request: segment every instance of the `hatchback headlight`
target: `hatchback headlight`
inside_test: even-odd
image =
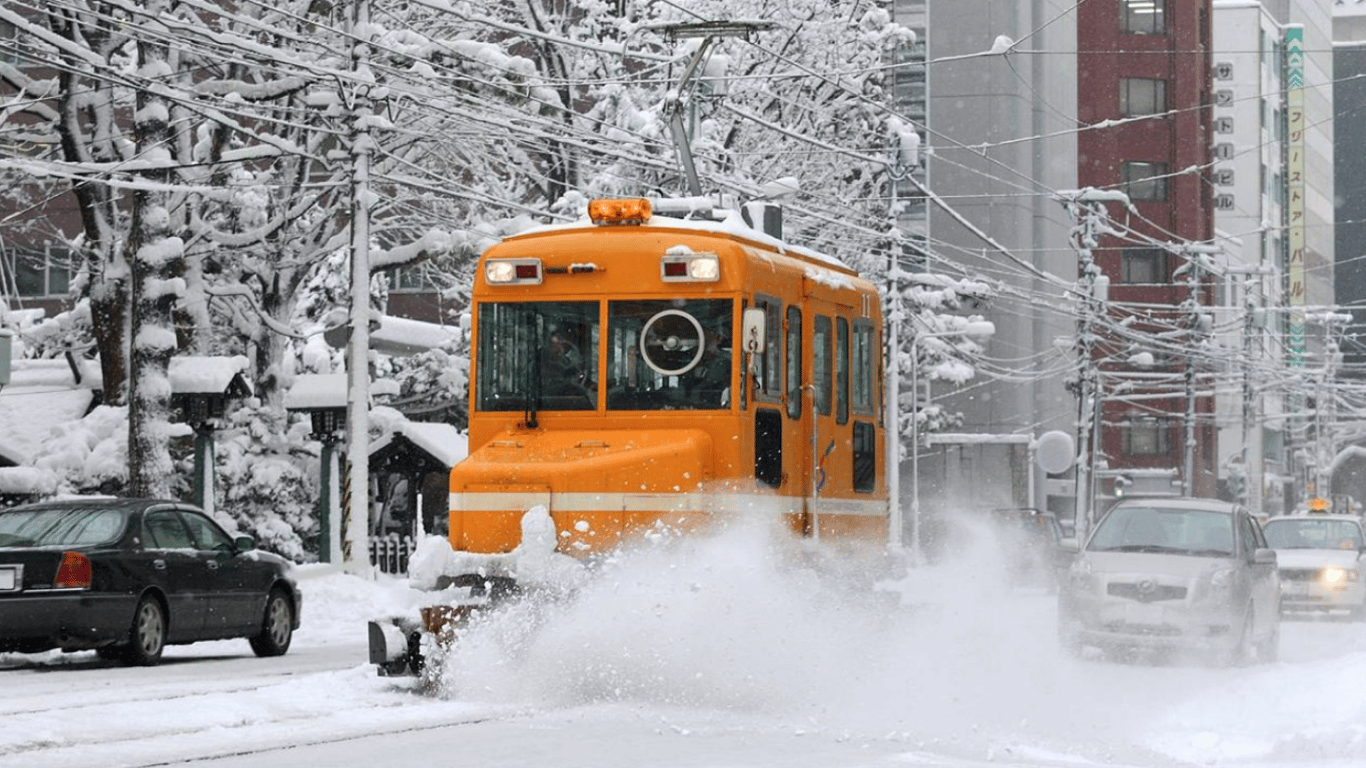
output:
[[[1355,582],[1359,580],[1360,576],[1358,569],[1350,569],[1338,567],[1327,567],[1321,573],[1321,579],[1324,583],[1332,585]]]
[[[1236,582],[1237,572],[1231,569],[1220,569],[1212,572],[1210,576],[1210,587],[1212,596],[1223,597],[1230,595]]]
[[[1089,560],[1084,557],[1077,557],[1071,564],[1068,570],[1068,581],[1071,586],[1078,589],[1086,589],[1089,585],[1091,580],[1092,570],[1092,566]]]

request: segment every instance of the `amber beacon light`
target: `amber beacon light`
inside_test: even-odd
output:
[[[638,198],[636,199],[596,199],[589,202],[588,211],[591,221],[597,225],[614,225],[643,224],[651,218],[652,208],[648,199]]]

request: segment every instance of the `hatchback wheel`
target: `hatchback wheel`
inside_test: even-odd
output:
[[[250,644],[257,657],[271,657],[283,655],[289,648],[292,638],[293,612],[292,605],[283,591],[277,589],[272,591],[268,597],[260,633],[250,639]]]
[[[1221,665],[1231,667],[1246,666],[1251,660],[1253,648],[1253,636],[1255,624],[1253,610],[1249,607],[1240,624],[1235,627],[1233,632],[1234,644],[1222,654],[1218,660]]]
[[[159,663],[165,646],[167,622],[165,612],[160,602],[152,595],[144,595],[137,604],[129,637],[129,642],[124,651],[123,661],[128,664],[142,666],[151,666]]]
[[[1265,639],[1258,645],[1257,652],[1257,661],[1260,663],[1273,663],[1279,660],[1280,636],[1280,620],[1273,622],[1271,631]]]

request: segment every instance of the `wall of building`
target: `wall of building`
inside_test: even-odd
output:
[[[1121,30],[1121,0],[1092,1],[1078,6],[1078,122],[1084,127],[1078,141],[1078,185],[1121,189],[1125,162],[1161,163],[1167,167],[1165,196],[1131,202],[1137,216],[1111,204],[1111,215],[1137,233],[1160,243],[1207,243],[1214,237],[1213,216],[1214,189],[1209,177],[1213,133],[1211,31],[1213,20],[1210,2],[1165,2],[1165,22],[1148,34]],[[1113,468],[1183,468],[1189,458],[1194,468],[1185,488],[1196,495],[1211,496],[1216,492],[1214,404],[1203,375],[1192,388],[1169,383],[1160,390],[1146,390],[1141,382],[1104,395],[1099,458]],[[1111,280],[1109,298],[1115,304],[1171,306],[1171,311],[1154,310],[1149,329],[1140,320],[1131,330],[1167,330],[1184,320],[1176,308],[1191,295],[1181,271],[1190,259],[1180,248],[1166,259],[1167,280],[1160,275],[1137,284],[1124,281],[1123,248],[1135,246],[1135,238],[1106,237],[1096,253],[1096,263]],[[1121,338],[1099,348],[1098,361],[1112,381],[1158,372],[1170,374],[1174,383],[1184,380],[1188,359],[1179,348],[1194,343],[1193,338],[1173,337],[1179,347],[1165,350],[1156,371],[1141,371],[1127,360],[1130,354]],[[1127,79],[1163,82],[1167,109],[1148,116],[1124,116],[1120,90]],[[1131,440],[1137,421],[1156,416],[1160,421],[1160,439],[1146,444],[1141,452]],[[1194,299],[1202,306],[1211,306],[1215,293],[1206,281]],[[1194,448],[1186,449],[1187,436],[1195,438]],[[1186,415],[1193,401],[1195,419]]]
[[[930,40],[928,174],[933,190],[980,231],[973,231],[943,209],[931,208],[930,233],[937,252],[972,272],[1010,287],[982,304],[963,309],[994,321],[997,333],[987,342],[987,357],[1020,371],[1020,375],[997,381],[986,371],[964,390],[950,394],[947,386],[932,389],[936,401],[965,415],[961,432],[1038,435],[1050,429],[1074,430],[1076,401],[1063,387],[1068,351],[1055,351],[1054,340],[1072,333],[1075,321],[1059,281],[1074,281],[1078,263],[1067,239],[1071,223],[1053,193],[1076,186],[1075,106],[1076,102],[1075,17],[1042,0],[1008,3],[985,0],[930,4],[928,35]],[[923,478],[948,477],[940,455],[931,455],[921,482],[931,499],[947,492]],[[1001,34],[1019,42],[1009,53],[986,55]],[[1058,279],[1037,278],[1014,259]],[[1010,256],[1000,253],[982,237],[983,233],[1010,251]],[[1033,503],[1044,507],[1044,483]]]

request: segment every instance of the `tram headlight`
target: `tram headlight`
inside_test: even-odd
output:
[[[484,275],[487,283],[495,285],[524,284],[540,284],[542,280],[542,270],[539,260],[533,259],[511,259],[509,260],[491,260],[486,262],[484,268]]]
[[[719,258],[715,253],[692,252],[685,254],[666,254],[661,261],[661,278],[667,282],[715,282],[719,280],[720,274]]]

